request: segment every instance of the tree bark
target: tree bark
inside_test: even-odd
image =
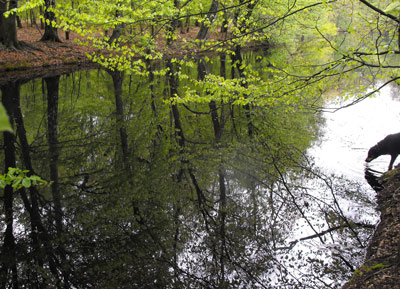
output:
[[[51,238],[43,224],[41,217],[39,203],[39,193],[36,187],[32,186],[29,189],[30,201],[28,198],[24,189],[21,189],[21,197],[24,202],[25,208],[29,214],[31,225],[31,236],[35,254],[34,256],[35,260],[40,267],[44,267],[45,257],[47,255],[48,267],[53,275],[57,280],[57,284],[60,285],[60,280],[58,277],[59,273],[58,269],[61,269],[61,266],[57,266],[58,262],[54,254],[54,250],[51,244]],[[23,115],[20,106],[20,100],[19,85],[17,91],[12,96],[13,102],[15,106],[14,114],[17,134],[20,141],[20,145],[22,154],[22,160],[27,170],[29,170],[28,176],[34,174],[34,170],[31,162],[30,151],[23,119]],[[48,281],[46,275],[42,275],[45,284]],[[44,283],[41,285],[46,287]]]
[[[218,280],[219,284],[219,288],[227,288],[227,282],[225,274],[225,263],[226,241],[226,195],[225,176],[225,172],[222,165],[222,160],[217,160],[220,162],[218,170],[219,184],[219,203],[218,212],[219,226],[218,230],[219,254],[218,258],[219,264],[219,278]],[[216,148],[218,149],[220,145],[222,134],[222,130],[221,121],[218,115],[218,110],[217,105],[215,100],[211,100],[209,103],[210,113],[214,131],[214,140]],[[200,59],[198,63],[198,75],[200,80],[204,80],[208,72],[208,68],[207,65],[203,59]],[[221,72],[222,76],[225,76],[225,69],[222,69]],[[222,61],[221,64],[225,65],[225,61]]]
[[[208,13],[207,14],[207,19],[209,23],[202,23],[199,31],[197,35],[196,39],[203,40],[201,41],[207,40],[207,39],[209,35],[209,31],[210,25],[214,22],[216,18],[219,5],[219,1],[215,0],[213,0],[210,8]]]
[[[17,27],[19,28],[23,28],[21,19],[17,14],[16,19]]]
[[[226,242],[226,202],[226,193],[225,178],[225,174],[224,170],[221,166],[218,173],[219,177],[219,208],[218,212],[219,224],[220,252],[219,261],[220,265],[219,272],[220,270],[219,283],[219,288],[227,288],[227,282],[225,274],[225,264]]]
[[[14,13],[7,18],[4,17],[3,14],[5,12],[12,9],[17,8],[18,0],[10,0],[8,6],[6,0],[0,0],[0,43],[9,48],[13,48],[14,49],[18,48],[17,32],[16,23],[16,14]]]
[[[60,236],[63,230],[62,227],[62,216],[63,216],[61,203],[61,199],[59,190],[58,177],[58,161],[59,157],[58,148],[58,102],[59,80],[60,76],[54,76],[56,77],[44,78],[46,84],[47,90],[47,98],[48,104],[47,108],[48,124],[48,133],[47,133],[49,149],[49,164],[51,187],[52,195],[53,199],[54,207],[56,230],[58,236]]]
[[[122,151],[122,160],[123,166],[126,171],[130,171],[131,167],[129,163],[128,137],[127,135],[125,122],[124,118],[124,107],[122,97],[122,89],[123,79],[124,73],[117,70],[112,71],[110,70],[107,72],[111,75],[113,82],[115,99],[116,113],[116,124],[119,129],[121,147]]]
[[[59,39],[58,35],[57,28],[53,26],[53,24],[52,23],[56,21],[56,18],[54,12],[50,11],[49,12],[49,8],[55,8],[55,0],[45,0],[45,6],[46,8],[44,13],[45,23],[45,31],[40,41],[46,41],[63,42]]]
[[[177,103],[172,103],[171,108],[174,121],[175,133],[180,147],[183,148],[185,144],[185,139],[183,130],[180,118],[180,114]],[[169,62],[167,62],[168,73],[167,74],[169,84],[170,88],[170,95],[171,97],[175,97],[178,93],[178,80],[175,71],[173,63]]]
[[[235,54],[233,58],[234,65],[232,66],[236,68],[238,76],[242,79],[241,84],[242,87],[247,87],[248,85],[246,80],[245,82],[245,74],[243,63],[243,59],[241,53],[241,46],[236,44],[235,49]],[[251,112],[251,108],[249,104],[245,104],[247,105],[244,105],[245,114],[247,119],[247,124],[248,134],[250,138],[253,137],[254,131],[254,126],[252,121]]]
[[[19,287],[17,265],[16,257],[15,238],[13,232],[14,213],[13,208],[13,204],[14,194],[12,186],[7,185],[4,190],[4,204],[3,202],[6,226],[6,230],[4,234],[4,242],[1,251],[0,257],[1,261],[0,276],[0,284],[1,288],[6,288],[9,283],[9,272],[11,271],[11,288],[16,289],[20,288]],[[5,159],[5,172],[7,172],[9,167],[16,167],[15,144],[15,137],[13,133],[9,132],[3,132]],[[13,104],[9,96],[6,91],[2,90],[3,99],[3,103],[9,115],[10,122],[12,124]]]
[[[222,135],[222,131],[218,114],[218,110],[217,105],[215,100],[211,100],[209,103],[210,113],[214,131],[215,138],[215,142],[217,145],[220,141],[221,135]],[[207,65],[203,59],[200,59],[198,63],[198,75],[200,80],[203,81],[208,73],[208,69]],[[206,93],[210,93],[207,90]]]
[[[61,238],[63,231],[63,215],[60,190],[59,185],[59,176],[58,172],[59,160],[58,137],[58,109],[59,89],[59,85],[60,75],[44,79],[47,89],[47,100],[48,104],[47,108],[48,124],[48,134],[47,132],[49,151],[49,165],[52,197],[54,206],[54,213],[56,232],[57,237]],[[63,267],[62,272],[64,279],[64,288],[69,288],[69,275],[68,264],[66,261],[65,246],[60,245],[58,249],[62,261],[60,265]]]
[[[115,41],[117,43],[121,35],[123,26],[122,24],[117,24],[114,28],[111,35],[109,40],[108,41],[109,44],[113,43]],[[115,13],[115,19],[117,19],[123,16],[122,11],[121,11],[117,8],[116,12]],[[117,3],[118,8],[120,5],[120,3]]]
[[[3,14],[7,11],[7,0],[0,0],[0,43],[3,44],[6,37],[7,30],[6,23],[6,19]]]

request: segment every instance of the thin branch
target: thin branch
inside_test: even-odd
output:
[[[289,246],[276,248],[276,250],[286,250],[291,249],[298,243],[302,241],[310,240],[315,238],[319,238],[329,233],[346,228],[350,228],[349,227],[348,225],[337,225],[339,226],[332,227],[328,229],[315,234],[300,238],[289,243]],[[374,229],[375,227],[374,225],[361,223],[356,223],[355,225],[359,227],[361,227],[369,229]]]
[[[326,112],[331,112],[333,113],[345,108],[352,106],[360,102],[374,94],[379,91],[384,87],[392,82],[393,82],[400,79],[400,76],[391,79],[372,91],[361,97],[357,99],[346,105],[334,108],[326,108],[322,110]]]
[[[393,20],[397,23],[400,23],[399,19],[393,15],[390,14],[385,12],[377,7],[373,5],[367,1],[363,0],[360,0],[361,4],[362,3],[373,10],[380,14],[389,18]]]

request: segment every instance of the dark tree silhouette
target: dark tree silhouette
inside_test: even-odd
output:
[[[61,41],[58,36],[57,28],[53,26],[53,24],[52,23],[56,21],[55,13],[51,10],[51,8],[55,8],[55,0],[45,0],[45,11],[44,15],[45,19],[45,32],[42,37],[40,41],[50,41],[61,42]]]

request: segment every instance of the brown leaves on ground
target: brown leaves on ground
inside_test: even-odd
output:
[[[18,40],[22,42],[22,49],[11,49],[0,46],[0,71],[5,71],[20,70],[40,67],[57,66],[65,64],[78,64],[90,62],[85,53],[92,53],[97,50],[89,46],[83,46],[73,41],[79,37],[76,33],[70,31],[69,40],[66,40],[66,35],[64,31],[59,30],[58,35],[62,43],[47,41],[39,41],[44,33],[37,25],[30,25],[30,23],[23,23],[23,28],[18,28]],[[184,33],[176,32],[177,38],[170,47],[166,48],[163,36],[156,40],[158,48],[157,49],[165,54],[177,56],[195,51],[194,46],[187,46],[184,41],[193,42],[197,35],[199,27],[192,27]],[[214,32],[210,38],[218,38]]]
[[[74,43],[74,39],[78,36],[74,33],[70,32],[70,40],[66,40],[65,36],[65,32],[61,31],[58,33],[62,43],[46,41],[40,41],[43,31],[36,26],[30,26],[29,24],[25,23],[22,28],[18,28],[18,40],[22,42],[22,49],[11,49],[0,46],[0,71],[4,71],[25,69],[34,67],[49,66],[76,63],[81,63],[88,62],[85,53],[93,52],[93,49]]]

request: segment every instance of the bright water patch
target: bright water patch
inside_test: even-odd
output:
[[[309,152],[315,159],[317,165],[324,168],[327,172],[345,176],[349,179],[357,181],[363,181],[364,177],[364,172],[366,164],[365,160],[368,150],[379,141],[389,134],[400,132],[400,97],[398,87],[392,86],[386,86],[378,93],[373,97],[368,98],[355,105],[337,111],[333,113],[329,112],[323,113],[327,123],[322,131],[321,142],[312,148]],[[382,156],[374,160],[367,166],[375,170],[383,172],[387,170],[391,156]],[[335,103],[327,104],[330,106],[345,105],[346,101],[339,104]],[[400,161],[400,157],[395,163],[396,166]]]

